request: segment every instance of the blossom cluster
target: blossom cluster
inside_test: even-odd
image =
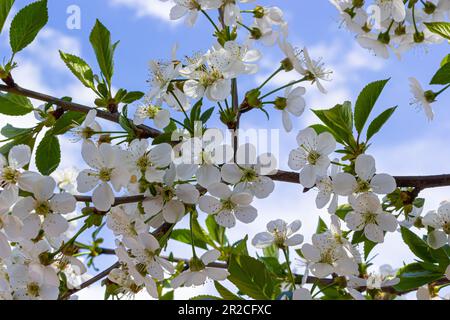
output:
[[[395,176],[377,171],[375,158],[369,154],[369,131],[363,143],[361,133],[365,123],[356,125],[357,112],[348,101],[327,111],[331,119],[319,116],[324,125],[303,128],[296,136],[297,147],[290,152],[287,164],[304,191],[316,194],[316,208],[327,208],[327,223],[320,219],[319,226],[309,242],[299,233],[302,223],[298,219],[289,224],[281,219],[269,221],[266,231],[255,234],[251,242],[255,248],[264,250],[262,259],[249,258],[245,239],[233,244],[226,236],[228,230],[242,224],[252,224],[259,217],[255,201],[268,198],[275,189],[278,159],[270,153],[257,154],[256,147],[248,143],[240,144],[236,135],[229,143],[218,128],[209,128],[209,120],[215,110],[219,113],[221,122],[229,129],[237,129],[241,115],[249,111],[281,112],[282,124],[288,134],[295,128],[291,117],[301,117],[306,108],[306,88],[298,84],[312,82],[322,94],[328,93],[323,83],[330,80],[331,73],[320,59],[311,57],[307,48],[297,49],[290,42],[288,25],[280,8],[252,5],[253,0],[172,0],[171,20],[184,19],[190,27],[202,16],[211,23],[217,43],[204,52],[178,59],[176,45],[169,60],[150,60],[150,90],[146,96],[133,100],[135,111],[132,119],[128,119],[128,108],[110,97],[107,107],[97,100],[97,108],[88,108],[80,121],[71,122],[67,131],[71,141],[80,145],[83,168],[47,172],[31,170],[32,148],[23,141],[12,146],[0,158],[0,299],[66,299],[88,279],[86,266],[92,266],[95,258],[109,251],[118,260],[103,282],[109,297],[133,296],[142,291],[157,299],[168,289],[203,285],[211,279],[216,283],[240,276],[231,273],[242,265],[240,259],[247,258],[258,267],[248,272],[276,272],[277,288],[269,298],[282,297],[282,288],[289,299],[313,299],[326,292],[321,288],[317,294],[311,281],[328,281],[342,297],[356,299],[383,298],[384,290],[401,284],[401,271],[384,265],[378,273],[371,272],[368,257],[372,249],[397,231],[405,238],[411,227],[426,228],[426,250],[446,250],[450,244],[450,202],[443,202],[437,211],[432,211],[421,217],[423,205],[414,190],[398,186]],[[370,23],[362,1],[334,0],[347,27],[357,34],[358,43],[387,58],[390,46],[398,54],[419,43],[434,43],[441,40],[424,29],[423,22],[438,21],[448,14],[450,1],[375,1],[380,11],[379,29]],[[282,58],[272,74],[263,83],[245,92],[242,102],[238,100],[237,78],[258,73],[262,56],[261,46],[277,46]],[[39,128],[50,128],[62,118],[57,109],[50,103],[33,109]],[[192,254],[188,259],[166,255],[168,242],[176,240],[192,246]],[[100,120],[103,108],[114,115],[108,114],[124,131],[105,131]],[[271,80],[280,73],[290,73],[295,80],[272,90],[267,89]],[[104,226],[114,239],[115,247],[108,251],[97,236]],[[447,260],[430,263],[433,273],[450,278]],[[304,268],[300,283],[292,271],[294,264],[291,255],[295,248]],[[419,298],[437,298],[436,292],[427,287],[418,290]],[[417,101],[424,103],[425,93],[417,83],[412,81]],[[89,229],[94,230],[91,243],[82,243],[79,236]],[[162,130],[153,140],[145,135],[151,125]],[[242,295],[258,298],[267,293],[244,292],[236,281]],[[189,223],[189,229],[178,229],[182,222]],[[280,263],[279,252],[284,253],[284,262]],[[204,111],[206,103],[214,107]]]
[[[354,0],[330,0],[335,6],[339,12],[343,23],[347,29],[356,35],[356,39],[361,47],[371,50],[377,56],[387,59],[391,51],[399,57],[404,53],[414,47],[423,46],[441,43],[443,39],[426,28],[425,23],[432,22],[441,22],[446,20],[450,13],[450,1],[446,0],[411,1],[395,0],[376,0],[372,1]]]

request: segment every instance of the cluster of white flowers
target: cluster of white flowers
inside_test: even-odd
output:
[[[126,132],[104,131],[97,118],[98,109],[90,109],[82,123],[69,131],[73,142],[81,142],[81,156],[86,164],[82,170],[66,169],[47,176],[29,170],[32,150],[25,144],[13,146],[4,158],[0,153],[0,299],[57,299],[77,288],[86,278],[86,268],[101,251],[93,234],[93,246],[76,241],[79,235],[95,225],[94,235],[105,226],[113,233],[118,264],[108,275],[107,284],[113,295],[133,295],[145,289],[152,298],[159,298],[167,282],[174,289],[184,286],[200,286],[208,280],[223,281],[230,275],[227,266],[233,248],[215,245],[221,240],[202,241],[214,248],[197,255],[197,241],[194,236],[194,219],[208,217],[208,228],[215,228],[225,237],[225,232],[239,223],[252,224],[259,215],[253,200],[268,198],[276,187],[272,177],[278,159],[268,153],[257,155],[254,145],[227,141],[220,130],[196,125],[209,111],[202,113],[203,99],[220,110],[220,120],[231,129],[236,129],[240,114],[252,109],[266,111],[268,105],[281,112],[283,128],[290,133],[294,128],[291,116],[300,117],[306,108],[305,89],[297,84],[311,81],[323,95],[327,92],[322,82],[330,80],[330,73],[321,60],[311,59],[307,48],[297,49],[288,41],[288,27],[279,8],[256,6],[249,10],[240,9],[254,0],[172,0],[171,20],[185,19],[192,26],[201,14],[211,23],[218,41],[208,51],[178,60],[176,45],[168,62],[150,61],[151,89],[130,120],[125,111],[114,118]],[[317,190],[316,205],[319,210],[328,205],[330,224],[323,226],[312,236],[311,243],[304,243],[304,235],[297,234],[302,224],[298,219],[289,224],[280,219],[268,222],[266,231],[255,235],[251,243],[258,249],[283,251],[293,299],[312,299],[316,296],[305,287],[310,273],[315,277],[345,282],[344,291],[355,299],[365,299],[358,289],[374,290],[399,284],[394,271],[386,267],[377,274],[361,271],[363,263],[358,244],[375,245],[384,242],[386,233],[397,231],[398,225],[409,228],[418,221],[429,228],[427,240],[430,247],[436,249],[450,243],[450,202],[442,203],[437,212],[433,211],[420,218],[423,207],[414,207],[401,223],[385,203],[390,194],[399,191],[395,178],[388,174],[377,172],[374,158],[365,153],[368,146],[361,144],[350,157],[334,158],[338,141],[332,133],[308,127],[297,134],[298,147],[290,152],[288,166],[299,174],[298,182],[307,190]],[[437,21],[449,13],[450,0],[429,1],[409,7],[401,0],[375,0],[379,10],[379,26],[373,24],[364,8],[364,0],[333,0],[348,28],[357,34],[358,43],[386,58],[390,47],[398,54],[418,43],[434,43],[440,40],[423,28],[423,22]],[[277,69],[258,87],[247,92],[242,102],[237,101],[236,77],[258,73],[262,53],[256,48],[260,44],[271,46],[278,44],[283,56]],[[190,221],[189,235],[184,234],[183,241],[192,245],[192,256],[189,260],[162,256],[174,228],[183,219]],[[307,265],[300,286],[291,271],[290,250],[303,244],[296,252]],[[279,72],[293,72],[298,79],[264,94],[264,88]],[[416,102],[424,106],[428,116],[432,118],[431,102],[416,80],[411,80]],[[165,131],[153,143],[142,134],[149,119],[155,127]],[[45,106],[34,110],[38,121],[45,121]],[[87,251],[90,263],[77,259],[81,249]],[[339,198],[345,198],[348,210],[339,212]],[[162,237],[154,232],[169,225],[169,229]],[[283,89],[284,96],[273,96]],[[249,13],[252,17],[250,23],[245,18]],[[84,218],[82,227],[74,228]],[[215,13],[218,23],[209,15]],[[341,222],[345,222],[347,230],[342,229]],[[425,296],[422,288],[418,295]],[[238,37],[238,31],[246,37]]]
[[[347,29],[356,34],[357,41],[362,47],[373,51],[375,55],[384,58],[388,58],[391,50],[399,57],[406,51],[414,47],[441,43],[443,38],[434,34],[427,29],[424,23],[429,22],[442,22],[450,15],[450,0],[444,0],[412,1],[394,0],[376,0],[372,1],[354,0],[330,0],[338,10],[343,23]]]

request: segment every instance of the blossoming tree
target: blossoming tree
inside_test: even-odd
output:
[[[394,299],[414,291],[419,299],[443,299],[442,289],[450,284],[450,202],[444,202],[436,209],[421,216],[425,199],[419,196],[424,189],[450,185],[450,175],[426,176],[398,176],[377,172],[375,159],[370,154],[371,140],[389,120],[396,106],[374,116],[372,111],[388,80],[377,81],[364,86],[355,103],[347,101],[326,110],[313,110],[318,123],[291,135],[298,145],[289,155],[290,172],[278,170],[276,155],[256,152],[256,147],[239,140],[239,124],[254,112],[281,113],[283,130],[292,131],[292,117],[301,117],[306,107],[304,83],[314,83],[323,95],[331,73],[320,59],[310,56],[307,48],[295,49],[288,40],[288,26],[279,7],[262,7],[251,0],[172,0],[171,20],[184,19],[189,26],[199,19],[208,19],[216,44],[202,53],[180,59],[175,49],[166,62],[150,61],[150,88],[148,93],[113,88],[114,54],[118,46],[105,26],[97,20],[89,38],[99,66],[93,69],[80,57],[60,50],[60,57],[76,78],[97,96],[90,107],[76,103],[77,97],[58,98],[24,88],[14,81],[15,59],[34,39],[48,21],[47,0],[40,0],[18,9],[10,25],[9,36],[11,51],[0,67],[0,114],[20,117],[34,112],[38,124],[22,129],[6,122],[0,132],[5,137],[0,148],[0,299],[69,299],[88,286],[101,281],[107,298],[119,298],[145,291],[154,299],[169,299],[177,288],[202,285],[211,278],[219,295],[200,296],[196,299]],[[450,40],[450,0],[330,0],[338,10],[344,25],[355,34],[359,45],[386,59],[391,51],[398,55],[412,47]],[[240,224],[250,224],[259,218],[252,200],[269,198],[275,187],[274,181],[298,184],[303,191],[317,194],[316,205],[330,214],[330,225],[319,218],[316,233],[307,242],[300,233],[301,222],[276,219],[252,239],[231,239],[226,231]],[[369,254],[395,232],[400,232],[403,240],[417,258],[396,271],[386,268],[374,273]],[[433,119],[432,103],[450,86],[450,57],[445,57],[430,84],[440,86],[437,91],[425,90],[415,78],[410,79],[415,104],[423,108],[428,118]],[[239,77],[257,74],[261,45],[280,50],[284,56],[271,75],[256,88],[242,88]],[[85,169],[79,172],[57,170],[61,161],[59,136],[72,134],[86,164]],[[87,267],[106,255],[114,255],[117,263],[91,277],[86,277]],[[184,257],[174,257],[166,247],[169,242],[185,243],[192,248]],[[275,76],[287,72],[296,80],[270,91],[266,87]],[[115,248],[103,248],[97,235],[102,228],[108,228],[115,239]],[[0,32],[10,12],[15,0],[0,0]],[[295,274],[291,268],[294,258],[304,261],[303,273]],[[114,123],[116,131],[105,131],[98,119]],[[92,233],[92,242],[83,244],[78,237],[85,233]],[[223,127],[214,128],[209,123],[216,116]],[[257,256],[250,256],[248,249],[251,244],[259,250]],[[36,108],[29,99],[42,101],[42,105]],[[188,221],[188,229],[179,228],[182,220]],[[128,106],[137,107],[133,116],[128,113]],[[425,230],[425,237],[419,236],[417,228]],[[230,132],[228,139],[222,128]]]

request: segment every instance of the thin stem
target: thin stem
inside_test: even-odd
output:
[[[191,240],[191,244],[193,256],[195,258],[197,257],[194,244],[193,226],[193,212],[191,212],[190,215],[190,228]]]
[[[289,259],[288,252],[287,248],[283,248],[282,251],[283,251],[286,262],[289,275],[293,289],[295,289],[295,287],[296,283],[295,278],[292,272]]]
[[[439,96],[440,94],[447,90],[450,86],[450,84],[449,84],[443,88],[439,91],[435,93],[435,97]]]
[[[188,119],[189,121],[189,117],[183,107],[181,103],[176,95],[173,91],[170,91],[171,94],[177,102],[180,108],[184,114],[187,120]]]
[[[268,82],[276,76],[279,72],[283,70],[283,67],[279,67],[276,71],[269,76],[258,88],[258,90],[262,89]]]
[[[216,24],[208,14],[205,10],[201,10],[201,11],[206,17],[210,22],[218,33],[220,33],[220,30]]]
[[[305,77],[301,79],[290,83],[276,89],[271,91],[260,98],[260,100],[262,100],[267,97],[281,90],[299,83],[306,81],[307,80]]]

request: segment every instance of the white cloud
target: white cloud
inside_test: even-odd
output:
[[[169,22],[174,25],[178,22],[171,21],[169,17],[171,7],[174,5],[170,2],[162,2],[158,0],[111,0],[111,4],[115,6],[122,6],[126,7],[135,11],[136,16],[140,18],[145,17],[149,17],[158,19],[162,21]]]

